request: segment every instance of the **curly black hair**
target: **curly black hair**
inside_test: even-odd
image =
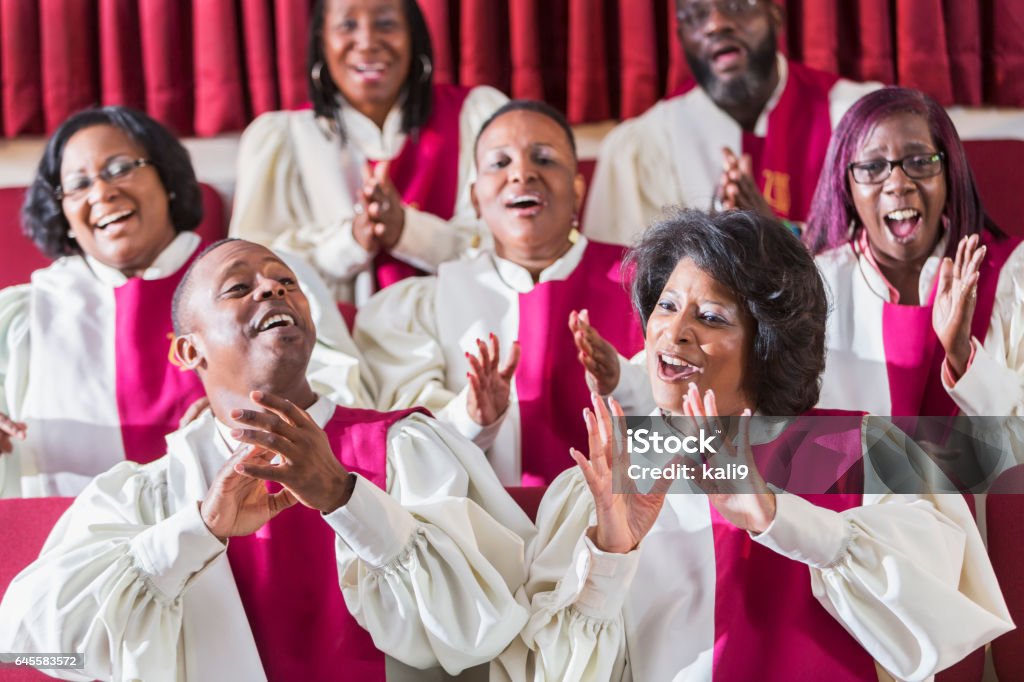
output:
[[[401,131],[407,134],[413,133],[426,124],[431,112],[433,103],[433,82],[432,78],[434,57],[431,39],[425,17],[415,0],[402,0],[403,10],[410,29],[411,60],[409,72],[403,85],[406,94],[403,104]],[[307,36],[307,79],[309,96],[316,116],[328,120],[333,131],[340,136],[342,143],[346,142],[346,134],[337,115],[339,89],[332,79],[326,67],[323,46],[325,0],[317,0],[310,15],[310,26]]]
[[[762,414],[776,416],[796,416],[816,406],[820,390],[820,377],[825,365],[825,332],[828,305],[824,285],[812,257],[798,238],[778,221],[745,210],[710,214],[696,210],[674,210],[647,230],[638,244],[629,251],[624,268],[633,268],[632,301],[645,327],[672,273],[681,259],[690,258],[705,273],[729,289],[753,320],[753,336],[744,375],[745,388]]]
[[[96,125],[109,125],[124,131],[131,139],[143,147],[149,160],[157,171],[168,197],[174,197],[169,206],[170,218],[176,232],[193,230],[201,223],[203,216],[202,194],[188,152],[173,133],[145,113],[120,105],[85,110],[72,115],[60,126],[48,141],[31,185],[27,191],[21,211],[22,230],[48,258],[83,253],[79,244],[68,236],[70,226],[55,192],[61,181],[60,174],[64,150],[68,141],[79,131]]]

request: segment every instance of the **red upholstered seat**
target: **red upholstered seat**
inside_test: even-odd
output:
[[[25,187],[0,188],[0,288],[30,282],[31,272],[48,265],[50,261],[42,255],[33,242],[21,233],[20,212],[24,197]],[[201,184],[204,212],[204,219],[196,231],[208,244],[227,236],[227,219],[224,202],[217,190],[208,185]]]
[[[0,500],[0,546],[3,550],[0,554],[0,597],[5,594],[11,580],[37,557],[50,531],[60,516],[72,502],[72,498],[40,498],[36,499],[22,499]],[[39,672],[28,668],[15,668],[5,667],[0,669],[0,678],[6,682],[22,682],[51,679]],[[36,652],[41,653],[64,653],[60,652]]]
[[[1015,171],[1019,162],[1024,156],[1024,140],[964,140],[964,146],[986,211],[1005,232],[1014,235],[1024,235],[1024,192],[1021,191],[1019,177]]]
[[[1021,627],[1024,622],[1024,464],[1008,470],[995,482],[986,499],[986,517],[989,554],[1012,618],[1018,628],[996,639],[992,645],[992,653],[995,670],[999,680],[1024,680],[1024,631]]]
[[[532,521],[536,521],[537,511],[542,498],[547,489],[546,485],[539,487],[506,487],[507,491],[513,499],[519,505]]]

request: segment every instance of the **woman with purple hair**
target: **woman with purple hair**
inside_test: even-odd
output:
[[[855,409],[882,415],[1012,415],[1024,412],[1024,253],[1019,239],[1007,237],[985,213],[958,134],[944,109],[920,91],[894,87],[876,91],[862,98],[845,114],[832,138],[812,206],[806,238],[832,296],[826,343],[827,359],[819,407]]]

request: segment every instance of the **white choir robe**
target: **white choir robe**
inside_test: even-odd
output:
[[[125,459],[116,386],[118,343],[115,327],[116,308],[114,290],[128,280],[123,274],[89,257],[65,257],[33,275],[33,283],[0,290],[0,411],[28,424],[26,441],[14,441],[15,453],[0,456],[0,497],[73,496],[81,491],[91,478]],[[307,294],[318,335],[308,373],[314,389],[342,404],[353,407],[371,407],[374,403],[372,379],[361,368],[361,358],[327,288],[310,268],[295,257],[283,255]],[[180,233],[141,276],[145,280],[175,276],[200,246],[200,237],[191,231]],[[171,340],[165,342],[169,354]]]
[[[737,122],[715,104],[699,86],[684,94],[660,101],[639,117],[621,123],[608,134],[602,143],[588,197],[584,225],[589,237],[611,243],[632,244],[661,214],[665,207],[680,205],[705,210],[711,207],[723,167],[722,148],[726,146],[739,155],[742,151],[743,130]],[[840,78],[829,92],[829,117],[833,129],[847,109],[860,97],[879,87],[879,83],[857,83]],[[753,134],[762,139],[769,135],[768,121],[788,82],[789,62],[781,55],[777,57],[780,81],[755,124]],[[797,138],[806,131],[784,129],[780,133]]]
[[[85,670],[47,671],[68,680],[141,679],[147,682],[182,681],[265,680],[260,660],[227,557],[227,548],[204,525],[198,503],[238,442],[230,440],[230,431],[208,412],[168,438],[169,455],[145,466],[126,461],[95,479],[58,521],[38,559],[13,580],[0,607],[0,650],[29,652],[72,651],[85,653]],[[398,421],[387,430],[387,493],[359,475],[350,502],[322,518],[336,533],[335,549],[341,588],[348,609],[385,653],[418,668],[439,664],[453,672],[491,660],[516,636],[528,616],[512,595],[525,576],[523,545],[533,534],[533,525],[499,484],[479,450],[437,421],[417,412]],[[321,427],[334,415],[335,405],[323,397],[307,412]],[[417,673],[396,665],[388,679],[417,679]]]
[[[533,278],[525,268],[486,251],[473,258],[465,268],[443,269],[439,277],[408,278],[380,292],[359,310],[354,336],[378,388],[379,409],[401,409],[421,405],[485,450],[500,480],[507,486],[521,486],[520,420],[514,379],[509,404],[501,419],[483,428],[469,418],[467,407],[469,365],[464,353],[478,354],[476,339],[486,340],[491,332],[499,339],[501,361],[506,360],[513,341],[517,340],[519,321],[519,295],[533,290]],[[613,395],[619,400],[627,414],[647,414],[653,406],[645,371],[634,371],[629,360],[620,357],[621,380]],[[575,271],[589,242],[582,234],[568,252],[540,273],[538,282],[565,280]],[[642,362],[643,352],[635,356]]]
[[[857,410],[879,415],[892,415],[891,393],[882,334],[883,304],[891,301],[890,289],[882,274],[848,244],[818,255],[815,259],[823,278],[830,301],[826,340],[826,364],[818,407]],[[975,436],[1003,451],[1005,458],[1000,471],[1024,460],[1024,375],[1024,245],[1017,245],[998,274],[995,298],[985,339],[973,339],[974,357],[964,375],[952,385],[944,378],[943,386],[963,415],[985,417],[1007,417],[1000,432],[975,432]],[[939,269],[947,241],[942,238],[922,268],[919,283],[919,300],[927,301]]]
[[[531,606],[531,617],[522,634],[492,667],[492,680],[544,682],[710,681],[714,679],[716,556],[708,498],[701,494],[669,494],[653,527],[637,548],[626,554],[604,553],[585,534],[596,522],[593,499],[578,467],[564,473],[548,490],[537,514],[538,535],[529,551],[530,575],[518,598]],[[787,558],[808,565],[808,591],[874,659],[879,679],[925,680],[987,642],[1014,627],[971,514],[960,494],[912,495],[864,494],[861,505],[840,513],[813,504],[795,494],[778,494],[776,517],[767,530],[751,539]],[[870,463],[870,445],[883,442],[880,455],[889,463],[900,447],[908,454],[916,446],[886,421],[864,416],[863,454]],[[871,466],[865,466],[868,490],[884,489]]]
[[[363,171],[368,159],[384,160],[398,157],[408,136],[401,132],[401,102],[389,112],[382,129],[349,105],[340,111],[348,139],[344,146],[317,121],[312,110],[271,112],[261,115],[247,127],[240,140],[237,178],[230,234],[297,254],[313,266],[328,285],[337,300],[362,304],[375,288],[371,270],[374,254],[369,253],[352,238],[352,227]],[[489,236],[480,226],[468,192],[475,176],[474,143],[481,124],[508,99],[495,88],[480,86],[470,90],[459,116],[458,186],[454,215],[450,222],[407,205],[403,233],[390,254],[422,270],[433,273],[441,262],[454,259]]]

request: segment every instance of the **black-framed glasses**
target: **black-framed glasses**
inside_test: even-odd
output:
[[[680,8],[676,12],[677,20],[692,30],[701,28],[710,18],[713,7],[721,13],[734,18],[741,18],[750,14],[758,7],[759,0],[707,0],[690,3]]]
[[[883,182],[889,177],[896,166],[900,167],[905,175],[912,179],[924,179],[938,175],[943,169],[944,153],[940,151],[931,153],[910,155],[897,160],[878,159],[861,162],[850,163],[847,167],[856,183],[861,184],[879,184]]]
[[[63,178],[60,185],[55,188],[54,193],[59,202],[65,199],[78,200],[84,198],[98,177],[110,184],[120,184],[128,181],[136,170],[152,163],[149,159],[143,158],[134,159],[126,156],[117,156],[108,161],[106,165],[95,174],[90,176],[84,173],[74,173]]]

